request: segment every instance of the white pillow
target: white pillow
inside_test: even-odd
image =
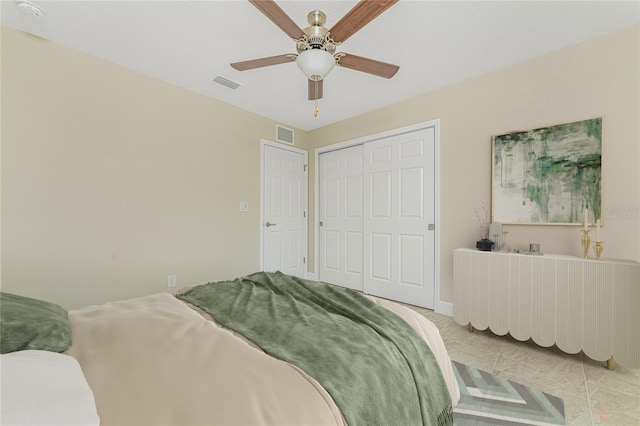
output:
[[[81,425],[99,425],[100,420],[97,411],[93,394],[76,359],[68,355],[47,351],[25,350],[0,355],[0,425],[58,425],[62,426]]]

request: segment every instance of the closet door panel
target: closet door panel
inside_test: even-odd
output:
[[[363,146],[360,145],[324,153],[319,156],[319,253],[318,280],[359,290],[363,290],[363,186]]]
[[[434,168],[434,154],[435,132],[434,127],[364,143],[364,150],[364,291],[370,294],[433,309],[434,305],[434,233],[428,226],[434,222],[435,209]]]

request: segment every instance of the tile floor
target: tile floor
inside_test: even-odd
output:
[[[525,342],[518,341],[509,336],[499,336],[492,334],[489,330],[469,332],[466,326],[460,326],[450,317],[415,307],[410,307],[435,323],[438,327],[451,358],[474,367],[557,396],[564,400],[567,425],[640,425],[640,369],[628,369],[619,365],[612,371],[605,368],[604,363],[591,360],[584,354],[566,354],[554,347],[542,348],[531,341]]]

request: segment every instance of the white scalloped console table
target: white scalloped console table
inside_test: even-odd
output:
[[[456,323],[481,330],[488,328],[497,335],[509,334],[519,341],[531,339],[540,346],[547,347],[555,345],[566,353],[577,353],[581,351],[594,360],[603,361],[612,369],[615,361],[628,368],[640,368],[640,263],[626,260],[593,260],[561,255],[531,255],[481,251],[463,248],[454,250],[454,281],[453,312]]]

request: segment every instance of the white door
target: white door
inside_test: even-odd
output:
[[[291,148],[277,146],[263,143],[263,168],[262,245],[262,270],[267,271],[279,271],[306,279],[306,252],[307,248],[306,229],[306,205],[307,201],[306,152]]]
[[[435,182],[434,164],[435,130],[433,126],[425,129],[364,143],[364,204],[365,208],[364,223],[364,292],[371,294],[432,309],[434,308],[435,248],[434,218]]]
[[[363,145],[357,145],[352,147],[324,153],[319,156],[319,226],[319,251],[318,280],[359,290],[363,289]]]

